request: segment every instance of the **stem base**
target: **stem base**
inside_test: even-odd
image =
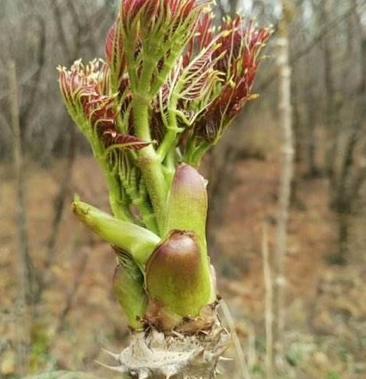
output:
[[[120,365],[116,367],[106,366],[107,368],[130,375],[132,378],[141,379],[166,379],[170,378],[183,379],[208,379],[215,378],[218,370],[218,365],[222,355],[228,347],[230,340],[230,336],[217,317],[217,319],[211,330],[191,335],[184,335],[176,332],[169,335],[166,335],[156,330],[152,329],[146,332],[133,334],[129,346],[118,355],[110,354]]]

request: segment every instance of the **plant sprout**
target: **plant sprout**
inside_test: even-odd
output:
[[[114,368],[139,378],[162,377],[204,377],[200,370],[213,374],[222,349],[222,328],[217,316],[214,271],[211,266],[206,242],[207,194],[207,182],[198,171],[202,159],[220,139],[247,102],[256,97],[252,91],[263,48],[271,33],[269,29],[261,28],[239,16],[223,19],[221,26],[216,26],[212,6],[209,1],[183,0],[123,0],[117,18],[106,39],[105,60],[98,59],[86,64],[76,61],[70,69],[59,67],[59,83],[66,107],[72,119],[89,142],[95,158],[99,163],[106,177],[112,216],[78,199],[73,202],[73,211],[84,224],[112,246],[118,259],[114,287],[123,311],[134,334],[130,347],[116,357],[120,365]],[[199,365],[197,352],[203,348],[212,352],[211,356],[201,357]],[[158,359],[160,352],[165,350],[166,354]]]

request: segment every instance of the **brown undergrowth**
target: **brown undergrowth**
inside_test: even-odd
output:
[[[360,379],[366,377],[366,306],[366,297],[364,289],[365,263],[357,252],[362,248],[362,218],[355,219],[353,231],[355,243],[349,265],[345,267],[330,266],[326,258],[336,250],[335,218],[327,206],[327,184],[324,179],[302,180],[298,188],[298,197],[302,202],[292,207],[289,230],[289,248],[287,262],[288,283],[287,288],[286,361],[290,378]],[[34,372],[51,368],[89,370],[106,378],[114,375],[95,365],[95,359],[102,360],[101,347],[119,352],[127,340],[128,332],[111,290],[114,267],[110,249],[93,237],[79,225],[68,208],[64,212],[61,231],[57,243],[57,257],[52,269],[52,282],[44,292],[36,327],[36,337],[33,345],[32,366]],[[237,184],[232,188],[219,233],[221,253],[215,258],[219,273],[220,291],[231,307],[239,335],[249,355],[247,359],[254,378],[260,378],[263,371],[264,341],[264,291],[261,256],[261,233],[263,222],[267,222],[274,233],[279,170],[276,161],[245,160],[237,163]],[[15,361],[18,319],[15,304],[17,294],[16,229],[14,184],[9,168],[3,165],[0,169],[1,184],[0,192],[0,377],[11,378],[16,375]],[[45,170],[29,164],[27,171],[27,202],[29,214],[29,232],[31,252],[37,268],[41,271],[45,261],[52,217],[52,201],[56,194],[63,164],[59,162]],[[91,159],[79,156],[75,165],[71,186],[71,193],[77,193],[91,203],[107,210],[108,204],[101,174]],[[86,254],[88,258],[83,272],[79,273],[81,260]],[[61,316],[69,299],[72,303],[64,320]],[[75,291],[75,277],[83,275]]]

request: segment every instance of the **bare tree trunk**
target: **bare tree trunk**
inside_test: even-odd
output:
[[[207,229],[208,237],[208,244],[211,255],[215,259],[219,259],[221,255],[220,252],[221,249],[218,237],[220,231],[223,224],[223,220],[225,209],[227,205],[228,199],[226,195],[229,187],[230,189],[234,185],[235,167],[237,160],[237,148],[228,142],[218,146],[217,151],[212,152],[210,157],[208,177],[209,181],[208,189],[209,193],[210,205],[208,213],[208,225]]]
[[[47,254],[44,266],[44,273],[39,281],[39,286],[36,300],[40,303],[44,289],[48,286],[52,274],[50,269],[54,263],[56,254],[58,239],[61,231],[62,221],[66,203],[70,194],[71,181],[73,168],[76,156],[76,138],[74,130],[73,128],[70,132],[67,151],[67,157],[60,184],[59,192],[57,194],[54,200],[54,207],[53,205],[54,213],[52,223],[51,233],[47,242]]]
[[[337,182],[337,187],[331,190],[334,191],[333,197],[334,199],[332,205],[336,213],[338,225],[338,251],[331,257],[331,261],[336,264],[345,264],[347,261],[348,251],[350,222],[356,203],[359,199],[359,191],[354,189],[357,188],[356,182],[351,178],[354,174],[355,169],[354,155],[357,144],[359,141],[359,137],[361,130],[362,121],[355,121],[355,125],[347,142],[347,146],[344,155],[342,165]],[[366,174],[361,172],[361,176]],[[360,178],[357,174],[356,178]]]
[[[29,252],[29,248],[27,226],[27,219],[25,195],[25,191],[23,158],[21,132],[20,125],[19,104],[16,69],[15,63],[12,60],[9,64],[9,78],[10,100],[11,120],[13,135],[14,158],[16,178],[17,223],[18,245],[19,288],[17,300],[17,312],[20,319],[18,325],[21,330],[19,330],[18,352],[19,366],[19,372],[23,374],[27,373],[30,341],[30,332],[32,313],[34,286],[34,273],[33,264]]]
[[[359,39],[360,49],[360,61],[361,75],[358,87],[358,91],[355,91],[355,110],[352,115],[352,125],[346,140],[346,144],[341,157],[339,168],[335,174],[335,178],[330,190],[331,200],[331,204],[337,214],[338,230],[338,250],[336,254],[330,258],[332,262],[338,264],[344,264],[347,262],[349,247],[349,237],[351,216],[357,209],[356,204],[360,197],[360,192],[366,173],[364,167],[358,167],[357,150],[360,145],[364,142],[363,138],[364,130],[364,121],[366,113],[364,104],[366,75],[366,49],[365,41],[362,37]],[[353,21],[358,35],[362,35],[362,23],[356,7],[355,7]],[[354,0],[353,5],[357,4]]]
[[[301,116],[299,107],[300,103],[298,87],[293,80],[291,84],[292,86],[291,91],[292,95],[292,99],[293,117],[293,130],[296,142],[296,146],[295,163],[298,164],[302,163],[304,161],[303,136],[303,124]]]
[[[307,98],[306,104],[307,114],[307,136],[306,140],[307,154],[307,175],[311,178],[317,178],[320,174],[320,170],[317,164],[316,159],[317,146],[316,131],[316,118],[313,106],[315,102],[314,94],[310,84],[308,89],[306,98]]]
[[[336,262],[341,264],[345,263],[345,261],[348,254],[349,238],[349,215],[345,212],[343,213],[339,213],[338,218],[339,216],[338,224],[339,222],[339,233],[338,231],[339,238],[338,242],[339,244],[338,261]]]
[[[323,40],[324,77],[324,81],[326,101],[325,119],[327,139],[327,144],[325,161],[326,171],[330,181],[331,186],[335,185],[336,177],[336,155],[339,143],[339,127],[340,129],[339,110],[340,106],[336,91],[336,84],[334,72],[334,62],[333,47],[331,43],[330,36],[325,36]],[[334,4],[332,0],[323,0],[321,3],[321,7],[319,25],[324,23],[329,23],[331,13]]]
[[[289,47],[288,30],[291,17],[291,4],[284,0],[282,3],[283,9],[283,18],[281,22],[279,31],[277,60],[279,80],[279,119],[282,132],[282,169],[279,198],[279,207],[277,225],[277,232],[276,251],[274,265],[275,270],[274,277],[274,333],[276,356],[276,362],[281,364],[281,358],[283,354],[283,337],[285,317],[284,313],[286,273],[285,272],[285,260],[287,249],[287,228],[288,222],[291,191],[291,184],[293,175],[294,157],[294,150],[295,146],[294,139],[292,121],[291,90],[291,70],[289,60]]]
[[[231,16],[234,16],[237,12],[238,10],[239,0],[232,0],[228,3],[230,3],[230,12]]]
[[[265,288],[265,319],[266,341],[266,360],[265,364],[266,368],[266,379],[273,379],[273,355],[274,351],[273,344],[273,286],[271,268],[269,254],[269,249],[268,234],[267,225],[264,225],[263,231],[262,244],[262,251],[263,269]]]
[[[301,184],[302,176],[302,168],[304,160],[304,152],[306,151],[304,145],[304,141],[307,141],[304,137],[305,132],[302,118],[299,110],[300,102],[299,95],[297,85],[295,85],[295,81],[292,81],[291,85],[292,101],[293,119],[292,123],[293,125],[294,143],[296,144],[294,147],[295,152],[294,157],[294,166],[291,184],[290,205],[299,209],[303,209],[304,205],[302,200],[299,195],[299,188]]]

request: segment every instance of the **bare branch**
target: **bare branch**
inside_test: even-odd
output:
[[[277,60],[279,87],[278,92],[279,121],[282,132],[282,139],[281,143],[282,147],[281,168],[282,168],[279,192],[279,206],[277,218],[277,232],[275,258],[274,264],[275,269],[274,296],[275,315],[274,322],[276,354],[276,363],[282,364],[283,358],[283,336],[285,325],[285,289],[286,281],[285,262],[288,246],[287,233],[291,192],[291,184],[293,180],[295,147],[293,129],[291,94],[291,70],[289,60],[289,25],[290,21],[285,12],[280,27],[281,36],[278,40],[277,56]],[[283,0],[283,8],[285,9],[288,0]]]
[[[296,65],[303,57],[309,53],[322,41],[324,37],[338,27],[340,23],[344,22],[346,20],[351,16],[355,9],[356,9],[354,4],[345,12],[341,15],[335,18],[325,25],[317,34],[303,49],[299,49],[298,51],[291,55],[290,60],[290,67]],[[261,92],[263,91],[277,79],[277,72],[274,72],[266,78],[258,87],[258,91]]]
[[[28,367],[28,361],[30,338],[30,324],[28,320],[32,307],[34,288],[34,272],[33,263],[29,253],[27,218],[25,199],[23,158],[22,151],[22,144],[19,117],[19,105],[16,69],[15,63],[12,60],[9,64],[9,78],[10,98],[11,118],[14,140],[13,144],[14,150],[14,157],[16,177],[17,221],[18,247],[19,286],[18,307],[22,321],[23,332],[19,344],[19,357],[20,373],[26,374]]]
[[[28,119],[36,103],[37,95],[41,87],[41,79],[46,59],[46,32],[45,23],[43,19],[37,16],[37,22],[39,26],[39,40],[37,54],[36,67],[33,74],[30,78],[29,85],[31,90],[29,95],[27,99],[22,105],[20,115],[20,124],[22,128],[24,133],[25,126],[29,123]]]
[[[55,0],[51,2],[53,11],[54,11],[54,16],[57,27],[59,37],[64,53],[68,59],[68,61],[72,60],[74,58],[72,49],[71,48],[68,43],[65,30],[63,25],[62,18],[62,12],[60,8],[58,0]]]
[[[65,327],[65,323],[68,316],[71,311],[78,292],[78,290],[82,282],[87,265],[90,255],[88,252],[84,252],[81,257],[78,267],[76,271],[77,273],[75,279],[66,299],[65,304],[60,314],[55,332],[55,335],[59,335],[63,331]]]

